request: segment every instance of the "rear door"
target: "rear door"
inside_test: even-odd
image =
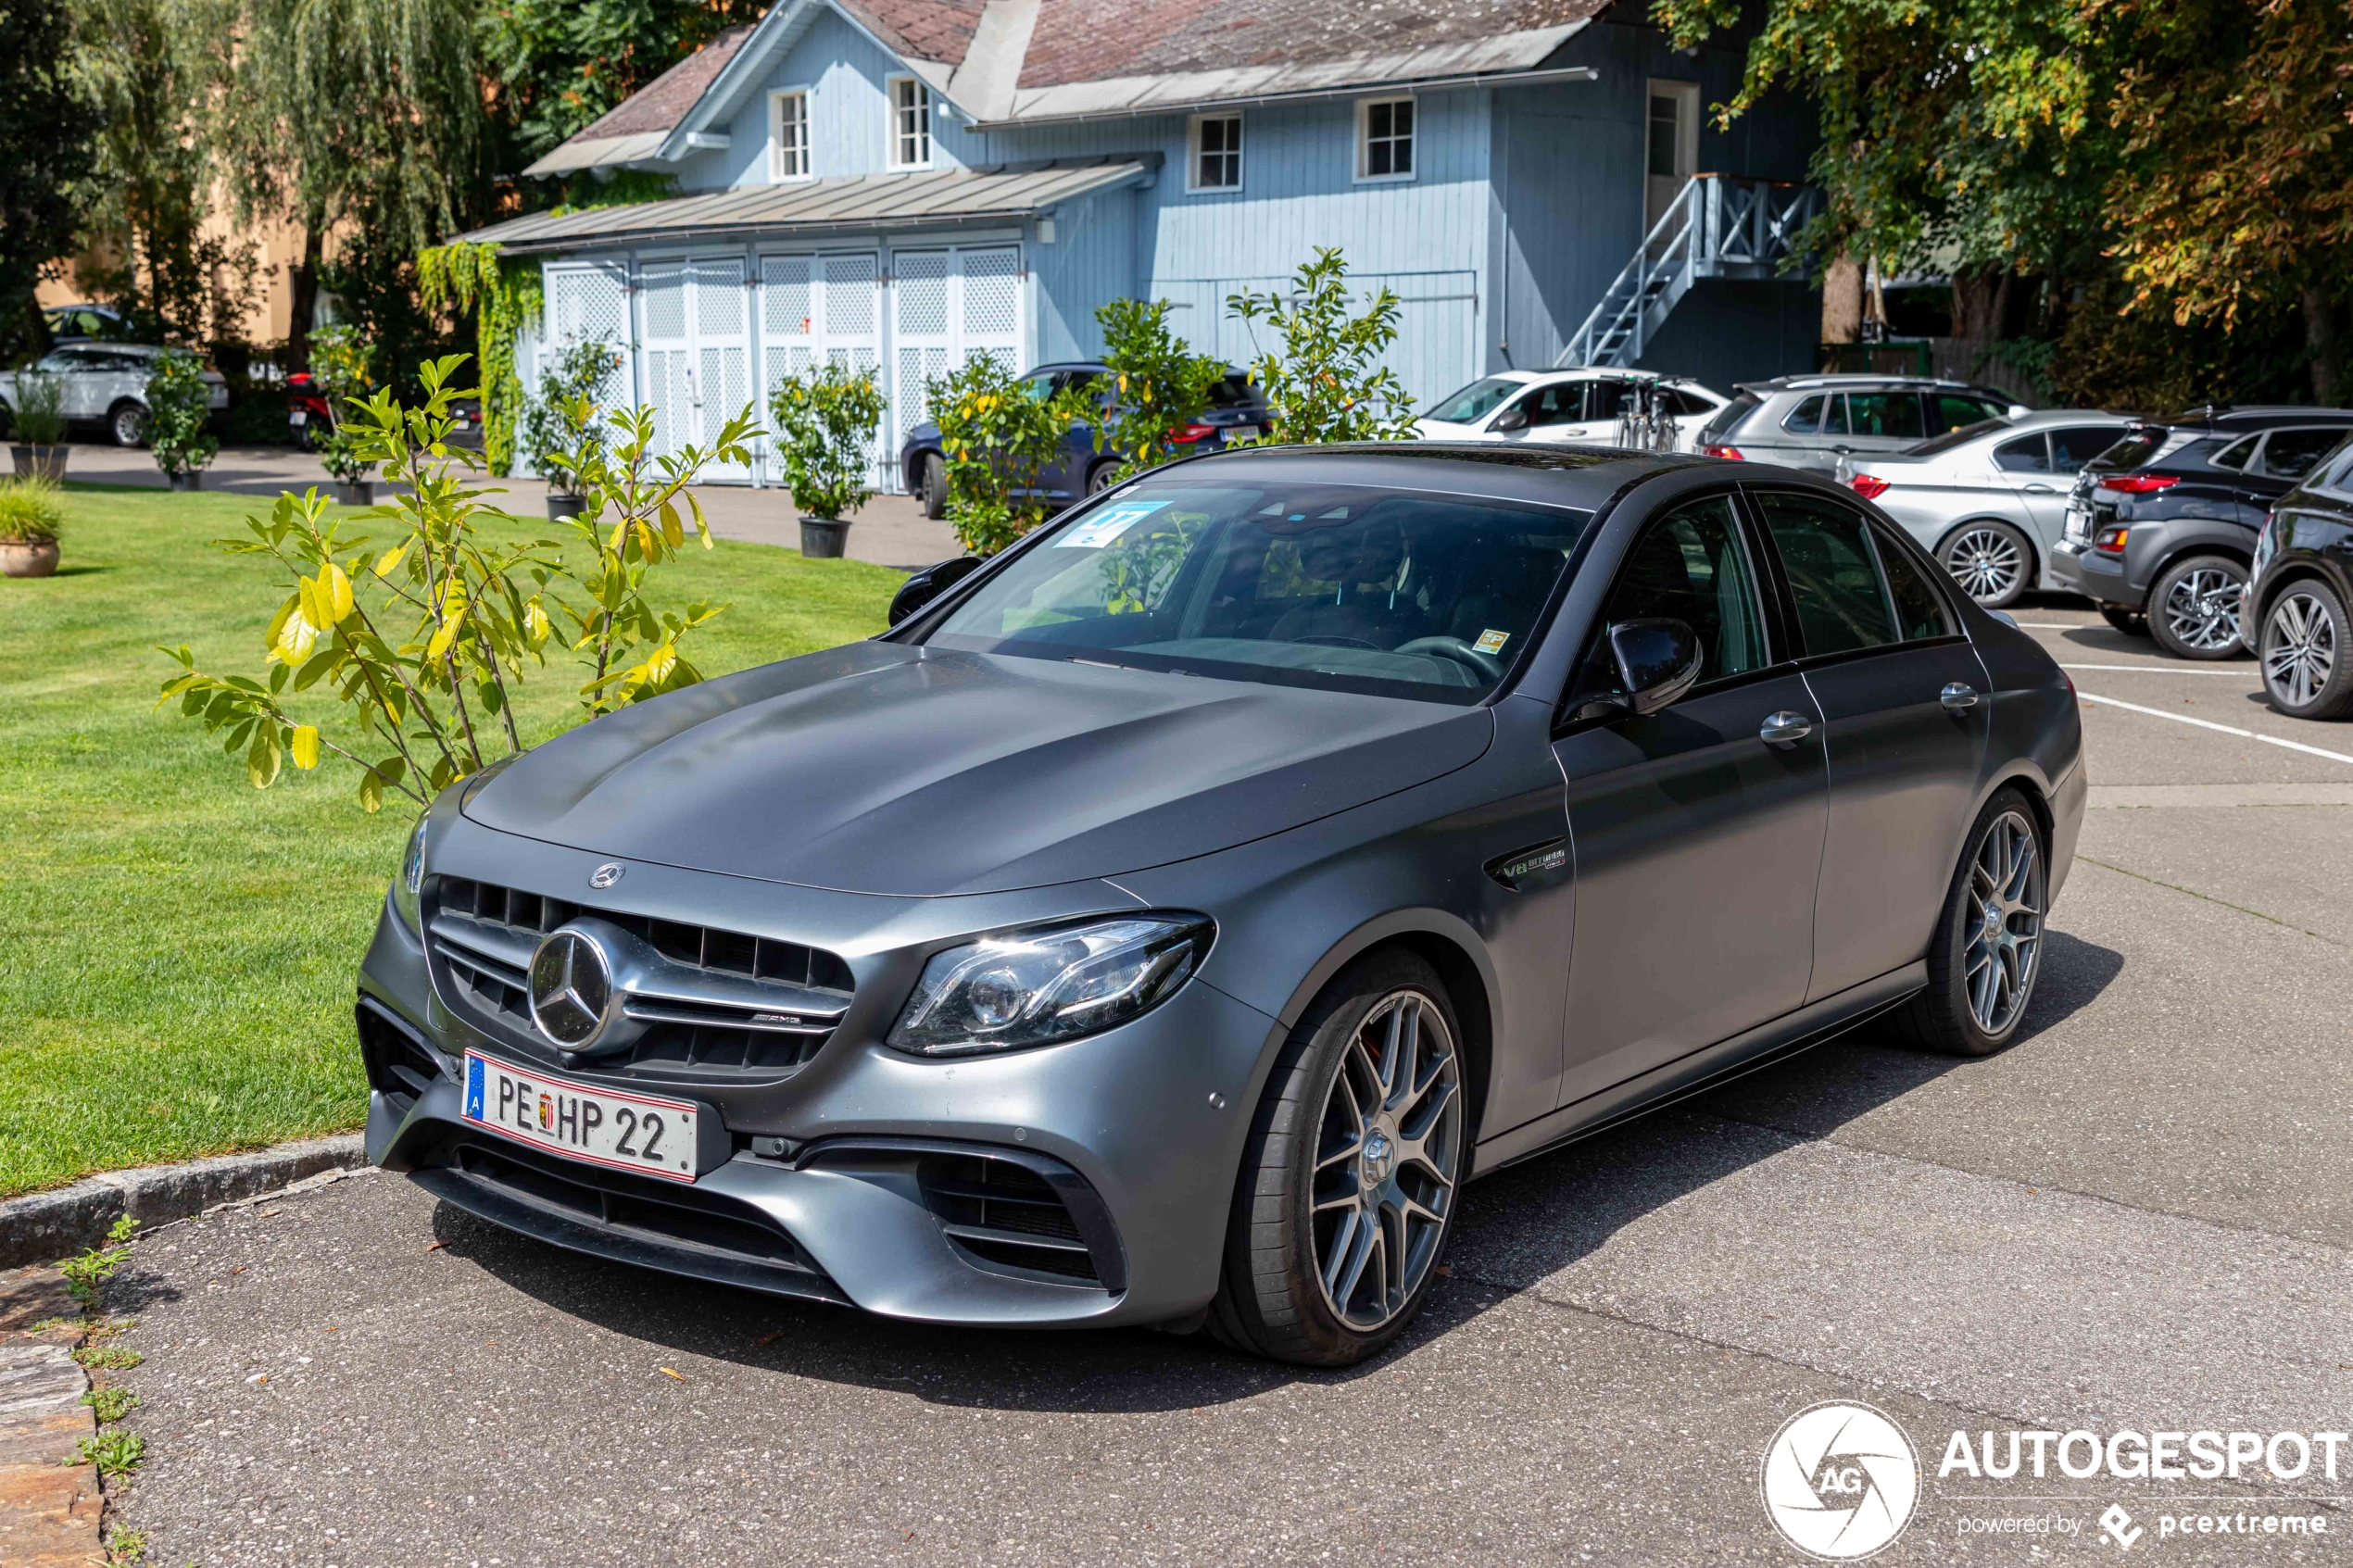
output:
[[[1813,925],[1813,963],[1807,1002],[1828,997],[1923,958],[1944,901],[1975,799],[1990,721],[1989,682],[1933,572],[1858,509],[1827,495],[1758,488],[1749,492],[1780,570],[1785,606],[1802,643],[1804,683],[1824,719],[1830,807]]]
[[[1844,423],[1841,427],[1834,412],[1826,424],[1826,433],[1834,437],[1831,451],[1836,456],[1880,457],[1903,451],[1926,438],[1921,395],[1909,389],[1881,391],[1849,391],[1843,395]],[[1835,469],[1834,458],[1827,467]]]
[[[2341,443],[2348,433],[2347,426],[2294,426],[2272,430],[2263,440],[2252,459],[2241,469],[2241,521],[2258,528],[2271,507],[2301,480],[2319,459]]]

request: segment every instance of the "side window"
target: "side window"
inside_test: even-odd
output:
[[[1617,379],[1599,379],[1588,383],[1585,418],[1589,421],[1614,420],[1620,417],[1631,395],[1629,383]]]
[[[1981,399],[1964,395],[1946,393],[1926,394],[1931,433],[1940,434],[2003,415],[2004,410],[1993,408]]]
[[[1629,553],[1605,607],[1603,623],[1654,618],[1676,618],[1692,626],[1705,654],[1700,680],[1704,683],[1763,668],[1766,662],[1760,608],[1730,497],[1721,495],[1692,503],[1650,524]],[[1597,647],[1599,690],[1616,684],[1605,642]]]
[[[1881,531],[1874,531],[1873,543],[1887,582],[1901,641],[1912,642],[1951,635],[1954,628],[1945,604],[1911,558]]]
[[[1806,655],[1818,656],[1853,651],[1897,642],[1893,614],[1869,543],[1864,519],[1829,501],[1808,495],[1766,493],[1758,498],[1794,601]]]
[[[1669,388],[1667,395],[1669,409],[1677,418],[1711,415],[1718,411],[1718,405],[1691,392]]]
[[[1805,400],[1783,420],[1782,429],[1795,434],[1816,434],[1821,433],[1825,400],[1823,395],[1818,395]]]
[[[1919,395],[1907,392],[1852,393],[1845,395],[1851,434],[1860,435],[1919,439],[1924,435]]]
[[[2002,443],[1994,448],[1994,461],[1996,468],[2007,472],[2039,473],[2052,471],[2044,433],[2038,433]]]
[[[2258,435],[2246,437],[2231,445],[2209,459],[2212,466],[2232,470],[2245,470],[2261,438]]]
[[[2049,433],[2056,471],[2068,474],[2077,473],[2086,464],[2115,443],[2120,433],[2112,427],[2079,427],[2054,430]]]
[[[2348,433],[2343,427],[2310,427],[2273,431],[2264,447],[2261,459],[2263,470],[2272,478],[2298,480],[2323,456],[2343,441]]]
[[[1570,383],[1545,386],[1528,395],[1519,405],[1526,410],[1529,428],[1578,421],[1582,417],[1583,389],[1579,383]]]

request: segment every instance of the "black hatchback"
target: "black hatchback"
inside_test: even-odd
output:
[[[2237,610],[2265,515],[2319,459],[2353,431],[2353,410],[2288,407],[2208,408],[2136,424],[2078,475],[2050,575],[2096,601],[2105,619],[2123,631],[2151,635],[2168,654],[2211,661],[2240,654]]]
[[[2253,561],[2255,576],[2243,598],[2240,620],[2241,637],[2259,656],[2267,697],[2274,709],[2302,719],[2343,719],[2353,715],[2353,441],[2348,441],[2312,467],[2302,483],[2280,499],[2258,536]]]

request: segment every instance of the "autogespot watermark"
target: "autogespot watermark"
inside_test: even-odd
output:
[[[2111,1434],[2021,1428],[2008,1431],[1951,1432],[1935,1475],[1938,1482],[2084,1480],[2335,1483],[2341,1463],[2353,1469],[2353,1433],[2121,1429]],[[1916,1452],[1906,1434],[1886,1412],[1858,1402],[1829,1401],[1800,1411],[1777,1432],[1764,1454],[1761,1486],[1767,1513],[1788,1544],[1820,1561],[1859,1561],[1883,1550],[1902,1534],[1918,1510],[1924,1483]],[[2090,1497],[2024,1494],[2007,1497],[1959,1492],[1950,1498],[1963,1506],[1952,1527],[1961,1540],[2001,1536],[2056,1541],[2089,1537],[2126,1553],[2148,1537],[2258,1536],[2306,1537],[2339,1534],[2334,1507],[2352,1499],[2333,1495],[2288,1498],[2141,1495],[2139,1520],[2120,1502]],[[2036,1504],[2016,1512],[1991,1512],[1985,1504]],[[2085,1504],[2085,1512],[2043,1505]]]

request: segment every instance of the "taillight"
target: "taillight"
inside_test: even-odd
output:
[[[2179,476],[2144,473],[2110,476],[2102,478],[2097,482],[2101,487],[2120,493],[2136,495],[2156,492],[2171,487],[2180,482]]]
[[[1867,499],[1876,499],[1891,487],[1889,481],[1866,473],[1856,473],[1849,479],[1850,487]]]
[[[1217,427],[1204,423],[1193,422],[1171,429],[1169,439],[1173,444],[1192,444],[1215,434]]]
[[[1704,443],[1701,449],[1704,456],[1732,460],[1743,460],[1743,454],[1733,445]]]
[[[2124,552],[2130,527],[2122,525],[2109,525],[2101,529],[2096,535],[2094,547],[2102,553],[2120,554]]]

